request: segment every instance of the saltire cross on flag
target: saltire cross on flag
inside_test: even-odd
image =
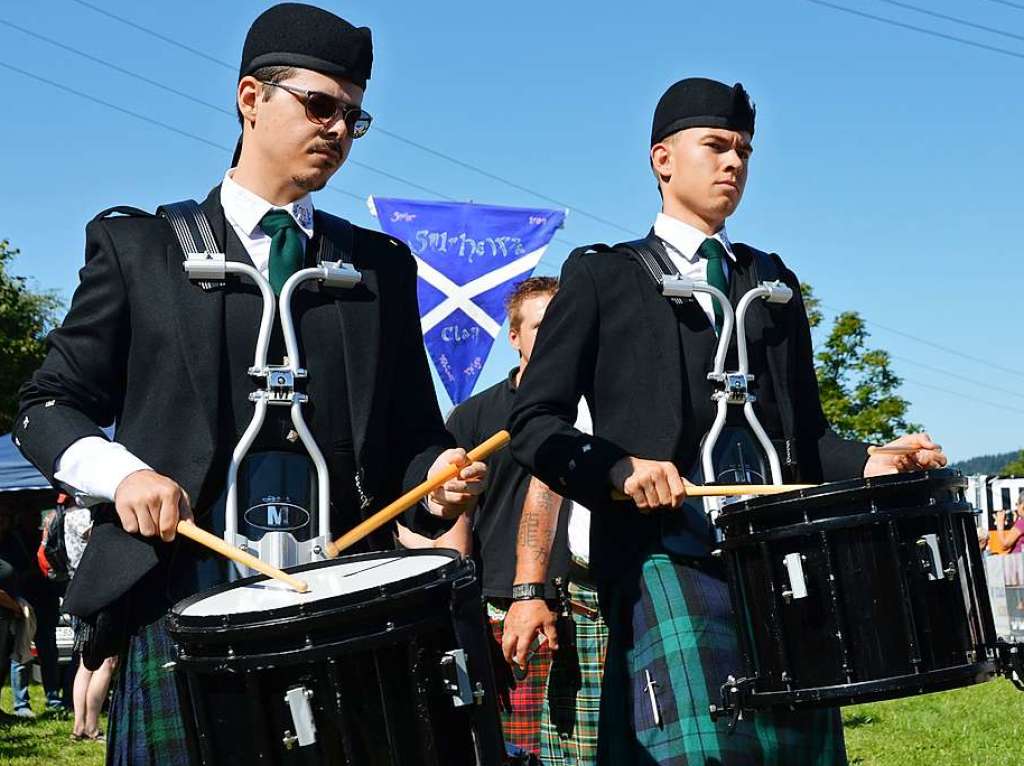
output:
[[[407,243],[416,259],[418,268],[418,296],[425,347],[453,404],[458,404],[470,395],[505,319],[505,301],[515,284],[530,277],[556,231],[564,224],[565,210],[521,208],[463,203],[432,202],[373,197],[368,200],[384,232]]]

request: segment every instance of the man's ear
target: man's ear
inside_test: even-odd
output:
[[[257,104],[261,97],[261,90],[263,86],[254,78],[250,76],[246,76],[239,81],[237,89],[236,98],[238,108],[242,115],[244,120],[251,123],[255,120],[258,109]]]
[[[671,177],[673,166],[673,157],[670,149],[665,143],[657,143],[650,149],[650,160],[652,169],[656,176],[662,179]]]
[[[517,352],[520,350],[519,333],[518,328],[514,328],[510,327],[508,335],[509,341],[512,346]]]

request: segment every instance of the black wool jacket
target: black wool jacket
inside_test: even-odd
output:
[[[624,455],[675,462],[684,476],[697,454],[706,418],[699,418],[712,389],[702,381],[711,369],[715,335],[704,313],[692,299],[677,307],[661,295],[647,269],[625,249],[575,250],[563,266],[559,290],[548,307],[510,419],[513,453],[523,466],[559,492],[591,509],[591,565],[597,579],[610,579],[636,555],[656,545],[660,531],[658,514],[640,514],[630,502],[612,502],[608,470]],[[818,482],[861,476],[867,457],[865,444],[841,439],[830,429],[822,410],[814,368],[809,327],[796,276],[774,255],[757,258],[752,248],[737,244],[730,285],[732,303],[759,283],[757,263],[771,257],[776,275],[795,291],[793,300],[782,305],[756,301],[746,316],[752,363],[762,388],[757,407],[773,441],[777,439],[791,479]],[[594,436],[573,429],[579,396],[585,396],[593,416]],[[664,247],[652,234],[647,240],[652,246]]]
[[[249,391],[229,391],[223,367],[226,334],[223,290],[206,291],[188,279],[182,267],[184,256],[169,224],[161,217],[130,210],[128,215],[95,218],[87,225],[85,263],[66,321],[48,337],[48,353],[41,367],[23,387],[14,438],[24,455],[52,482],[57,459],[74,441],[90,435],[106,438],[100,428],[116,422],[116,440],[156,470],[180,483],[200,512],[222,492],[225,478],[225,457],[234,445],[218,426],[220,409],[233,406],[224,396],[245,397]],[[369,503],[364,516],[423,480],[440,451],[454,445],[439,412],[423,346],[417,306],[415,261],[405,245],[380,233],[356,227],[349,239],[345,222],[318,210],[307,259],[318,251],[316,237],[327,237],[363,275],[363,282],[353,289],[336,291],[337,318],[330,342],[343,344],[346,400],[330,406],[347,408],[356,470]],[[95,534],[76,577],[89,580],[89,594],[77,611],[82,616],[111,603],[129,590],[159,604],[152,610],[157,614],[168,605],[158,576],[138,577],[157,561],[166,562],[176,546],[195,544],[130,538],[119,529]],[[216,186],[202,204],[218,243],[231,259],[247,259],[242,244],[226,222]],[[325,455],[335,441],[330,418],[314,417],[309,427]],[[331,381],[318,380],[322,398],[330,395]],[[308,282],[302,289],[322,289]]]

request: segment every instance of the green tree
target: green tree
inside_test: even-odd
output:
[[[892,370],[888,351],[867,348],[868,333],[864,321],[856,311],[846,311],[836,316],[832,328],[815,355],[815,365],[824,413],[835,431],[843,437],[876,443],[885,443],[904,433],[920,430],[920,426],[908,422],[906,418],[909,402],[897,393],[902,381]],[[801,287],[811,328],[818,327],[824,321],[819,301],[814,295],[811,286],[804,283]]]
[[[1021,450],[1017,457],[1006,464],[999,470],[999,474],[1006,475],[1011,475],[1024,476],[1024,450]]]
[[[17,392],[21,385],[41,363],[45,354],[44,343],[45,335],[54,325],[62,303],[55,291],[33,292],[26,278],[13,275],[10,270],[19,250],[11,247],[9,241],[0,239],[0,433],[10,432],[17,407]]]

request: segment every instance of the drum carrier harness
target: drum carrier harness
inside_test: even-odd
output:
[[[742,409],[743,416],[768,459],[771,484],[784,484],[782,469],[777,450],[757,417],[753,407],[756,397],[750,390],[754,377],[750,372],[745,322],[749,306],[758,299],[777,304],[785,304],[793,298],[793,290],[781,281],[781,275],[776,262],[768,253],[748,247],[753,256],[757,286],[746,293],[734,311],[728,296],[708,282],[684,279],[651,232],[648,237],[615,245],[611,250],[625,251],[641,263],[661,294],[677,305],[703,292],[719,302],[723,313],[723,322],[716,349],[712,371],[707,376],[713,387],[711,398],[716,405],[716,416],[701,448],[701,470],[705,484],[716,480],[714,459],[716,446],[725,428],[730,406]],[[728,352],[734,330],[736,334],[738,370],[730,371],[725,369]],[[714,521],[724,500],[720,498],[705,498],[705,507]]]
[[[328,237],[320,235],[316,266],[300,269],[288,278],[276,300],[268,279],[250,264],[231,261],[219,250],[208,220],[197,201],[186,200],[161,206],[158,211],[170,224],[185,255],[183,267],[189,279],[208,291],[222,287],[229,275],[248,278],[259,288],[264,303],[253,360],[247,374],[263,385],[248,396],[254,404],[253,415],[232,453],[226,484],[224,540],[280,568],[327,559],[327,543],[331,541],[330,516],[330,480],[327,464],[305,421],[302,409],[309,397],[296,389],[296,382],[308,378],[308,372],[301,365],[291,303],[295,291],[304,282],[315,280],[326,287],[350,289],[362,282],[362,274],[345,260]],[[266,420],[268,407],[289,407],[293,427],[315,468],[317,515],[310,518],[311,532],[308,540],[299,541],[288,531],[268,531],[255,541],[238,531],[238,496],[239,468]],[[267,358],[276,312],[279,316],[286,354],[280,365],[269,364]],[[353,231],[350,223],[344,220],[343,236],[350,254],[352,249]]]

